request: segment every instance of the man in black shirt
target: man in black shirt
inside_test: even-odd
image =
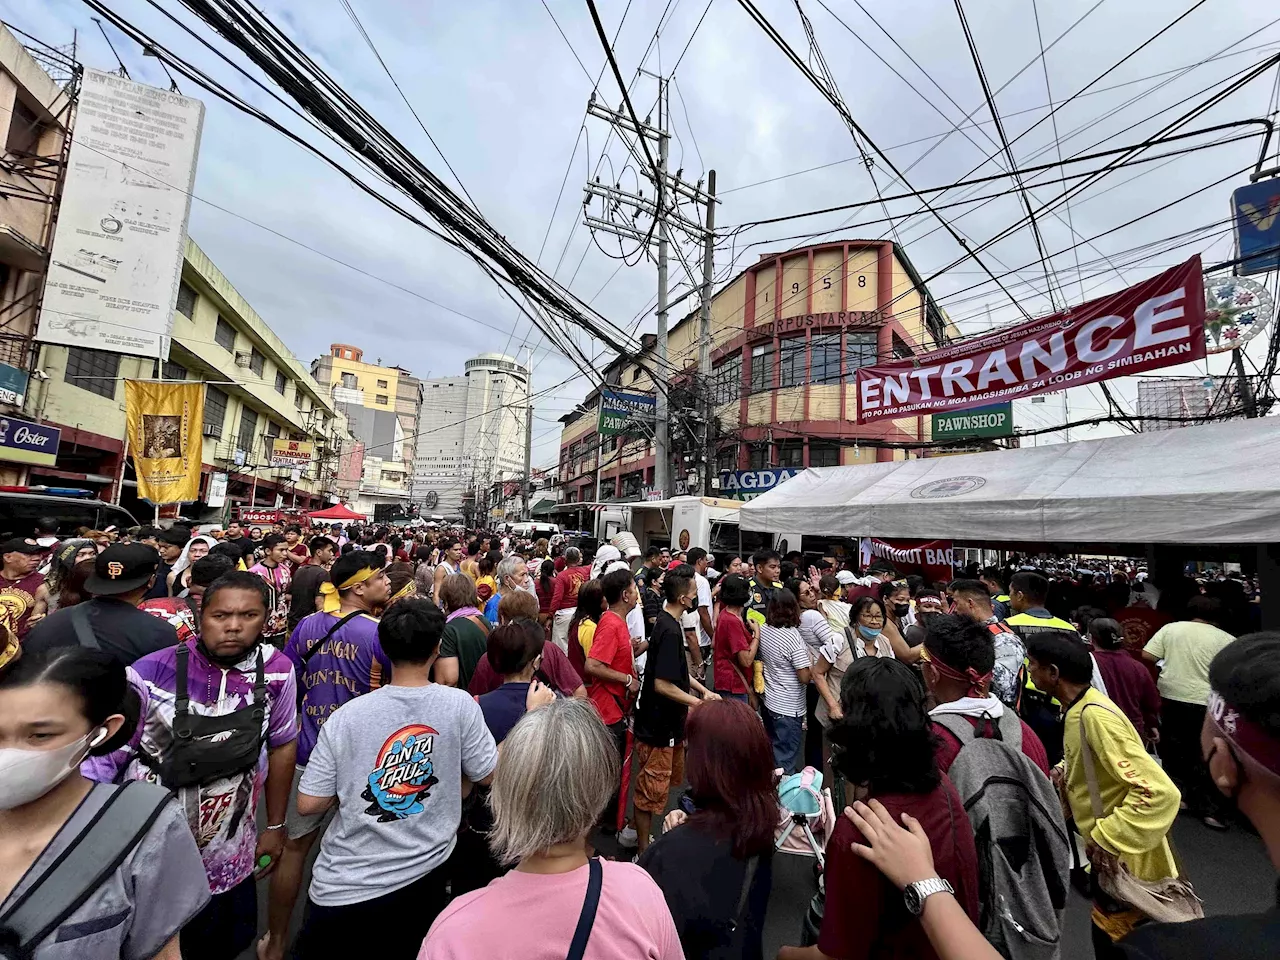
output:
[[[647,849],[653,817],[663,815],[668,804],[669,791],[683,783],[684,727],[689,709],[703,700],[719,700],[719,696],[691,677],[685,655],[684,633],[679,617],[697,603],[697,589],[688,566],[667,572],[663,582],[664,608],[658,613],[648,648],[648,657],[634,720],[636,778],[634,800],[639,853]]]
[[[103,650],[124,665],[129,665],[146,654],[176,645],[178,638],[174,627],[165,620],[136,608],[156,582],[159,556],[153,548],[140,543],[111,545],[96,558],[94,573],[85,581],[85,589],[94,597],[89,601],[55,611],[34,626],[22,644],[27,653],[54,647],[80,645]]]
[[[289,635],[301,620],[317,610],[316,603],[321,585],[329,579],[328,569],[334,558],[337,545],[329,537],[319,535],[311,538],[308,542],[309,557],[307,563],[299,567],[292,579],[290,592],[291,604],[288,619]]]
[[[168,596],[168,588],[167,579],[173,564],[181,555],[184,547],[192,537],[188,527],[176,525],[166,530],[159,531],[156,536],[156,545],[161,561],[156,572],[156,580],[143,599],[157,599]]]

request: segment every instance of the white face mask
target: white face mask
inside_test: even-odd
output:
[[[61,747],[50,750],[32,750],[12,748],[0,749],[0,809],[7,810],[27,804],[45,795],[77,769],[90,750],[106,740],[108,733],[104,727],[93,733]]]

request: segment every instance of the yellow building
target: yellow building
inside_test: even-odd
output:
[[[302,364],[193,241],[187,239],[168,361],[162,364],[150,358],[42,344],[33,385],[24,411],[35,420],[61,428],[63,434],[55,467],[30,466],[28,484],[84,487],[110,500],[120,482],[125,422],[123,378],[156,378],[207,382],[204,409],[201,502],[183,508],[184,517],[215,520],[230,506],[322,508],[344,446],[343,428],[325,389],[313,380]],[[273,439],[299,439],[313,443],[313,461],[304,468],[274,468],[268,462]],[[121,504],[144,520],[152,510],[135,496],[131,463],[124,468]],[[219,480],[214,482],[215,506],[208,503],[213,476],[226,475],[225,506],[216,505]]]
[[[716,445],[713,472],[778,467],[830,466],[906,458],[908,450],[876,446],[882,442],[907,445],[928,440],[929,418],[911,417],[856,426],[855,375],[858,367],[933,350],[954,333],[902,249],[891,241],[850,239],[765,255],[713,295],[710,326],[711,390],[721,439]],[[594,501],[599,478],[601,498],[635,498],[652,490],[654,472],[654,445],[646,437],[606,438],[602,450],[596,430],[600,394],[596,389],[563,422],[559,475],[565,501]],[[668,388],[674,396],[693,382],[699,353],[699,317],[696,309],[671,326],[668,336]],[[605,373],[606,382],[620,391],[653,391],[656,337],[645,335],[639,355],[615,361]],[[675,490],[680,492],[689,463],[672,467]],[[681,428],[675,415],[669,423],[673,435]]]

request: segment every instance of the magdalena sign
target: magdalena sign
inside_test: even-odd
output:
[[[857,370],[858,423],[926,413],[956,410],[1055,391],[1205,358],[1205,297],[1199,256],[1127,289],[1064,311],[912,358]]]

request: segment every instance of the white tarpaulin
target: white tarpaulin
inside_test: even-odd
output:
[[[1168,543],[1268,543],[1280,541],[1280,417],[1180,428],[1175,430],[983,453],[831,468],[811,468],[741,507],[741,529],[818,535],[998,541]]]

